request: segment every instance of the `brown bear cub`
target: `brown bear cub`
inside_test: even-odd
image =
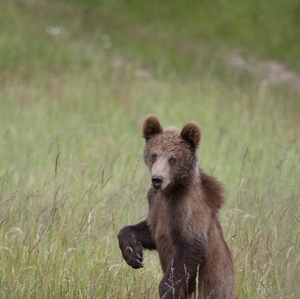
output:
[[[143,135],[145,139],[144,160],[150,171],[152,186],[148,192],[149,213],[146,219],[135,225],[125,227],[118,233],[119,245],[124,259],[132,268],[142,268],[143,249],[156,249],[158,252],[164,276],[159,285],[159,292],[160,298],[191,298],[192,294],[204,299],[234,299],[234,268],[230,251],[224,239],[219,219],[219,210],[224,202],[222,185],[214,178],[205,173],[198,165],[197,149],[200,141],[200,129],[197,124],[190,122],[185,125],[181,131],[175,128],[163,128],[156,116],[150,115],[145,118],[143,129]]]

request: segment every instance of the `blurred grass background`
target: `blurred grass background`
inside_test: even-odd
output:
[[[175,125],[180,127],[190,120],[198,121],[202,128],[202,143],[199,151],[201,167],[224,182],[227,193],[227,203],[221,213],[222,226],[235,260],[237,288],[236,298],[295,298],[299,297],[300,254],[300,223],[299,200],[300,190],[299,121],[300,109],[299,86],[300,6],[297,0],[279,1],[165,1],[54,1],[1,1],[0,14],[0,124],[1,128],[0,149],[0,296],[4,298],[156,298],[158,284],[162,276],[156,253],[145,252],[145,268],[136,272],[123,263],[117,244],[116,235],[122,226],[144,219],[147,212],[146,192],[149,186],[149,174],[141,158],[143,147],[141,127],[145,114],[156,113],[164,126]],[[286,74],[288,79],[278,80]]]

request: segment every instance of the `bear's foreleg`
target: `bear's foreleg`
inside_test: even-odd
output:
[[[169,299],[174,299],[172,298],[180,299],[187,298],[189,294],[194,293],[197,285],[196,281],[197,277],[200,273],[205,261],[207,254],[207,245],[206,241],[202,240],[198,240],[191,243],[181,243],[177,244],[175,254],[170,265],[165,273],[165,275],[161,281],[159,287],[159,292],[160,298]]]
[[[118,235],[119,244],[120,250],[121,248],[122,255],[127,264],[136,269],[143,267],[142,260],[143,262],[143,248],[150,249],[156,249],[155,243],[152,237],[148,226],[146,220],[135,225],[127,226],[121,229]]]

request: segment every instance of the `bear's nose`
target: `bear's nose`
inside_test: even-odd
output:
[[[161,176],[153,176],[152,179],[152,186],[157,189],[160,187],[164,180],[165,179]]]

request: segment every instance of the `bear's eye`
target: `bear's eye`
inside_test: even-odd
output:
[[[169,162],[170,166],[174,166],[176,163],[177,159],[173,157],[172,156],[169,160]]]
[[[155,153],[154,152],[151,156],[151,162],[154,163],[157,159],[157,154]]]

